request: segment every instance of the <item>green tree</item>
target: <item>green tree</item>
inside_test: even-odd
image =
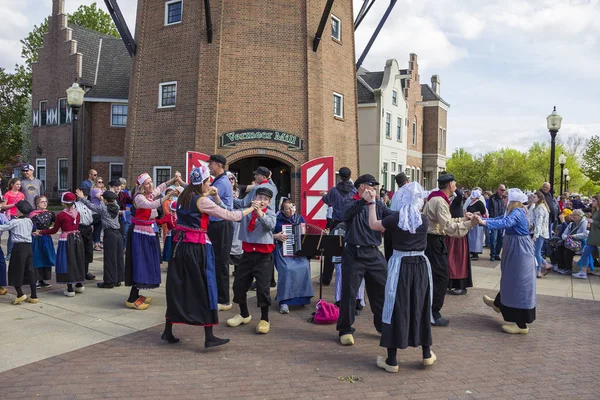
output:
[[[72,14],[67,17],[70,24],[74,24],[98,32],[118,38],[120,38],[119,33],[110,15],[97,7],[95,2],[90,5],[91,6],[82,5]]]
[[[589,140],[588,145],[583,153],[582,160],[582,169],[586,176],[595,183],[600,183],[600,138],[597,134]]]
[[[0,68],[0,144],[0,167],[4,168],[14,163],[16,155],[21,153],[23,140],[21,130],[21,126],[26,118],[28,95],[18,77],[14,74],[7,73],[3,68]]]

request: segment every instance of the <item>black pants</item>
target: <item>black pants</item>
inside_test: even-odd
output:
[[[383,235],[384,239],[383,238],[384,246],[384,254],[387,261],[391,258],[393,254],[392,239],[392,232],[388,230],[386,230]]]
[[[233,238],[233,223],[230,221],[218,221],[216,222],[210,222],[208,229],[208,235],[212,243],[215,257],[215,265],[218,299],[219,304],[230,304],[229,281],[229,267],[230,255]]]
[[[444,240],[444,236],[429,234],[427,236],[427,247],[425,253],[429,260],[431,265],[433,284],[433,296],[432,309],[433,317],[436,319],[440,317],[440,312],[443,306],[446,292],[449,283],[448,260],[448,252]]]
[[[560,270],[566,269],[567,270],[572,270],[573,261],[575,254],[574,252],[568,249],[561,245],[556,248],[556,252],[558,267]]]
[[[247,303],[247,293],[254,279],[256,280],[257,287],[256,290],[258,307],[271,306],[270,283],[272,278],[273,254],[256,253],[252,252],[250,253],[244,252],[236,271],[233,286],[233,291],[234,295],[233,302],[240,304]]]
[[[20,287],[26,284],[31,284],[35,290],[36,278],[33,265],[33,258],[32,243],[14,243],[8,269],[8,285],[16,287]]]
[[[352,328],[355,318],[357,292],[364,278],[365,286],[373,316],[374,325],[377,331],[381,333],[382,325],[382,312],[385,296],[385,288],[387,277],[387,264],[383,255],[376,247],[358,247],[347,243],[343,251],[342,262],[342,293],[340,303],[340,316],[337,323],[337,328],[339,335],[350,334],[356,331]]]
[[[87,274],[89,271],[89,265],[93,260],[94,244],[93,237],[92,226],[88,225],[84,225],[80,224],[79,229],[83,243],[85,256],[85,273]]]
[[[103,279],[104,283],[115,284],[124,281],[124,265],[123,240],[120,229],[104,228],[104,249],[103,254],[104,262]]]

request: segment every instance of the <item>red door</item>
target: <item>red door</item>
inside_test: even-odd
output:
[[[186,172],[185,181],[187,182],[192,169],[201,165],[207,165],[210,156],[206,154],[192,151],[188,151],[186,154]]]
[[[327,191],[334,186],[335,181],[334,162],[334,157],[328,156],[314,159],[304,163],[301,167],[301,189],[302,195],[301,214],[305,219],[308,224],[312,224],[324,229],[326,225],[327,206],[322,200],[321,191]]]

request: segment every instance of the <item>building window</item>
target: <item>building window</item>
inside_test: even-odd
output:
[[[395,173],[396,171],[396,164],[395,162],[391,162],[391,167],[392,171],[391,172]]]
[[[123,164],[121,163],[110,163],[109,166],[109,171],[110,181],[123,177]]]
[[[414,183],[415,179],[415,167],[412,167],[411,170],[411,181],[413,181]]]
[[[391,139],[391,113],[386,113],[385,122],[385,133],[386,139]]]
[[[332,38],[337,39],[335,40],[341,41],[341,20],[333,15],[331,15],[331,16]]]
[[[166,108],[175,107],[176,103],[177,86],[177,82],[166,82],[159,85],[159,108]]]
[[[390,189],[388,189],[392,192],[395,192],[396,186],[395,177],[396,176],[392,174],[390,177]]]
[[[417,143],[417,127],[416,118],[414,122],[413,120],[412,138],[412,143],[415,147]]]
[[[392,93],[392,103],[393,105],[397,105],[397,100],[398,92],[395,90],[393,90]]]
[[[383,162],[382,175],[382,181],[381,183],[382,185],[387,187],[388,166],[388,162]]]
[[[420,168],[417,168],[416,173],[416,180],[419,184],[421,182],[421,178],[420,173],[421,173]]]
[[[182,6],[183,0],[175,0],[173,1],[167,1],[165,4],[165,25],[171,25],[180,23],[182,19]]]
[[[400,174],[403,170],[403,166],[402,164],[398,164],[397,170]]]
[[[343,95],[334,92],[333,94],[334,108],[334,116],[341,118],[343,118],[343,108],[344,104]]]
[[[397,117],[397,140],[398,142],[402,142],[402,119],[401,117]]]
[[[442,136],[443,132],[442,128],[439,128],[438,137],[438,149],[441,149],[442,145]]]
[[[40,117],[40,126],[44,126],[47,125],[47,101],[42,101],[39,103]]]
[[[59,119],[58,121],[59,125],[64,124],[66,124],[67,118],[67,100],[66,98],[62,98],[58,100],[58,105]]]
[[[36,159],[36,178],[42,181],[44,188],[46,188],[46,159],[44,158],[42,159]]]
[[[444,150],[445,152],[446,146],[446,129],[443,129],[442,136],[442,150]]]
[[[155,166],[153,170],[153,179],[155,187],[171,179],[171,167],[169,166]]]
[[[69,160],[66,158],[58,158],[58,183],[57,187],[59,192],[68,190],[68,186]]]
[[[116,127],[125,127],[127,123],[128,105],[124,104],[112,104],[111,109],[111,126]]]

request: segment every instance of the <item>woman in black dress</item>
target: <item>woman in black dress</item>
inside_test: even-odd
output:
[[[369,205],[369,222],[372,229],[379,231],[388,230],[392,232],[392,244],[394,252],[388,263],[388,274],[385,292],[385,301],[382,316],[382,332],[380,346],[387,348],[387,357],[377,357],[377,366],[391,373],[398,372],[397,349],[422,346],[423,352],[423,366],[430,366],[436,361],[436,355],[429,349],[432,343],[431,328],[432,282],[431,268],[424,251],[427,245],[427,232],[428,220],[422,216],[420,211],[423,205],[424,193],[422,188],[416,181],[404,186],[394,195],[391,209],[397,212],[381,220],[377,220],[375,204]],[[366,191],[363,197],[368,203],[375,199],[375,191]]]

